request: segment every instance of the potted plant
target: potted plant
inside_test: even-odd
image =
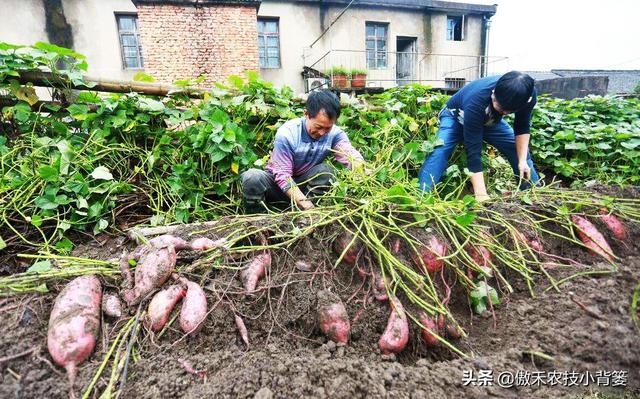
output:
[[[332,86],[336,88],[347,88],[348,86],[349,73],[344,67],[338,66],[340,67],[333,67],[327,71],[327,75],[331,76],[332,82]]]
[[[351,72],[351,87],[358,88],[365,87],[366,83],[366,80],[368,72],[366,69],[352,69]]]

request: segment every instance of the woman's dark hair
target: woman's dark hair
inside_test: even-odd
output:
[[[310,93],[306,102],[306,108],[308,113],[311,118],[315,118],[320,111],[324,111],[331,120],[336,121],[340,115],[340,102],[337,96],[332,92],[328,90],[317,90]]]
[[[516,71],[512,71],[503,75],[497,82],[494,92],[496,101],[500,104],[501,108],[513,112],[517,111],[525,106],[530,100],[532,96],[534,88],[534,79],[527,74]]]

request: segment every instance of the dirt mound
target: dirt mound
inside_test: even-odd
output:
[[[389,314],[389,303],[374,300],[369,284],[362,281],[355,269],[343,265],[333,268],[337,256],[320,240],[309,238],[287,251],[275,251],[272,268],[254,296],[243,295],[237,269],[247,258],[226,258],[225,268],[213,267],[186,276],[203,284],[212,310],[200,334],[184,338],[174,324],[161,338],[143,331],[131,364],[123,397],[154,398],[162,397],[279,398],[523,398],[640,397],[640,338],[630,319],[631,293],[640,279],[640,259],[637,244],[627,248],[609,237],[615,251],[623,256],[617,272],[570,279],[555,292],[542,277],[533,288],[537,298],[532,299],[526,282],[513,276],[513,295],[501,294],[502,303],[495,308],[495,322],[490,311],[480,316],[473,315],[459,285],[454,287],[450,308],[470,338],[457,341],[457,347],[469,357],[459,357],[443,346],[428,350],[421,341],[416,326],[412,326],[408,349],[396,356],[381,356],[377,343]],[[0,363],[0,397],[30,398],[35,397],[67,397],[66,381],[60,368],[51,366],[45,347],[48,317],[55,294],[21,296],[0,301],[0,355],[5,356],[36,348],[32,353]],[[341,297],[352,320],[351,341],[345,347],[327,341],[316,325],[316,293],[327,288]],[[578,265],[551,267],[547,270],[558,280],[573,274],[608,267],[579,248],[560,241],[544,242],[549,252],[590,264],[587,270]],[[94,356],[78,370],[77,387],[86,388],[124,322],[105,320]],[[106,260],[118,252],[115,244],[97,248],[90,244],[77,250]],[[234,322],[235,313],[242,317],[249,332],[249,348],[242,342]],[[182,364],[187,360],[196,370],[207,370],[204,379],[187,372]],[[180,262],[187,265],[199,256],[185,251]],[[101,392],[109,376],[109,366],[96,385]],[[306,261],[312,268],[304,271],[296,261]],[[629,243],[640,242],[637,230]],[[505,389],[509,374],[516,379]],[[114,291],[114,282],[106,281],[109,290]],[[52,288],[56,293],[63,284]]]

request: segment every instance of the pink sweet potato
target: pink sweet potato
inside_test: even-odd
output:
[[[48,350],[56,364],[66,368],[70,386],[70,395],[73,396],[73,389],[76,373],[76,367],[86,360],[91,354],[95,346],[100,327],[100,315],[102,288],[100,281],[95,275],[78,277],[67,284],[57,297],[50,315],[47,339]]]
[[[158,249],[163,248],[170,246],[173,246],[176,251],[190,248],[190,245],[182,238],[171,235],[166,234],[153,238],[149,242],[153,247]]]
[[[613,261],[612,251],[607,241],[592,223],[585,218],[577,215],[572,215],[571,219],[576,228],[577,235],[587,248],[588,247],[594,253],[600,255],[608,260]]]
[[[615,238],[621,241],[625,241],[628,237],[627,230],[625,226],[615,215],[608,213],[606,209],[601,209],[599,213],[600,213],[602,222],[604,223],[608,230],[610,230]]]
[[[438,344],[437,331],[437,327],[435,322],[433,318],[429,317],[426,313],[422,312],[420,315],[420,322],[425,328],[422,329],[421,334],[422,337],[427,346],[434,346]]]
[[[382,354],[387,355],[401,352],[405,347],[408,342],[409,336],[409,327],[408,320],[401,302],[395,297],[390,298],[391,311],[386,328],[379,340],[379,346],[382,352]]]
[[[243,285],[247,294],[251,294],[255,292],[259,279],[265,276],[266,270],[271,264],[271,254],[269,250],[265,250],[264,252],[258,255],[250,262],[243,269],[240,273],[240,277],[243,283]]]
[[[380,272],[373,270],[373,291],[375,298],[379,301],[386,301],[390,298],[387,293],[386,287],[389,283],[388,278],[383,278]]]
[[[430,234],[425,241],[423,245],[418,246],[417,253],[412,254],[412,258],[415,264],[424,272],[434,273],[440,270],[444,265],[444,261],[440,257],[446,256],[446,246],[442,240],[434,234]]]
[[[224,247],[227,241],[225,238],[222,238],[214,241],[206,237],[201,237],[191,241],[190,246],[191,249],[196,250],[204,251],[215,248],[219,248]]]
[[[120,299],[116,295],[110,294],[104,294],[102,300],[102,312],[106,315],[110,317],[119,318],[122,314],[122,305]]]
[[[248,348],[249,346],[249,338],[247,329],[243,319],[238,315],[236,314],[234,317],[236,326],[238,330],[243,341]]]
[[[180,327],[186,334],[199,332],[207,315],[207,301],[203,290],[197,283],[189,281],[185,279],[180,279],[187,286],[187,292],[182,304],[180,315]]]
[[[492,255],[490,251],[484,246],[480,245],[474,246],[468,243],[464,248],[467,253],[472,259],[477,266],[488,276],[492,276],[493,272],[491,268],[492,259]],[[475,278],[477,273],[475,269],[468,268],[467,273],[470,278]]]
[[[537,238],[530,238],[526,235],[522,233],[519,231],[515,230],[515,235],[517,240],[526,246],[530,247],[533,250],[537,252],[544,252],[544,247],[541,241]]]
[[[332,341],[338,343],[347,343],[349,338],[351,326],[347,312],[340,298],[335,294],[327,290],[317,292],[318,304],[317,312],[318,316],[318,323],[321,331]]]
[[[146,322],[151,330],[155,332],[159,331],[166,325],[177,302],[185,296],[187,291],[182,285],[172,285],[155,294],[150,303],[149,304]]]
[[[347,249],[342,259],[343,262],[348,265],[355,265],[358,255],[362,248],[362,242],[357,238],[352,244],[353,236],[351,233],[345,231],[338,236],[333,243],[333,248],[335,253],[339,256]]]
[[[135,284],[132,289],[125,289],[122,296],[129,306],[137,304],[148,294],[165,283],[173,271],[176,263],[176,253],[173,245],[158,249],[151,249],[143,253],[137,265],[134,275]]]

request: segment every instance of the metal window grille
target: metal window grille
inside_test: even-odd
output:
[[[144,63],[142,49],[138,29],[137,16],[129,14],[116,14],[116,18],[120,43],[122,61],[124,69],[140,69],[144,67]]]
[[[366,22],[366,49],[367,69],[387,69],[387,42],[388,24],[384,23],[380,23]]]
[[[279,21],[275,19],[270,19],[258,18],[258,45],[260,68],[280,68],[281,66],[279,40]]]

